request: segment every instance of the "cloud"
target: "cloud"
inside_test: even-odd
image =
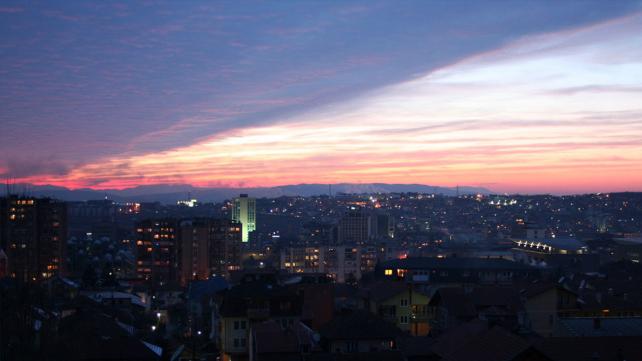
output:
[[[14,178],[25,178],[38,175],[57,176],[63,176],[68,173],[72,166],[52,157],[45,159],[24,158],[12,159],[0,159],[4,164],[0,166],[0,176]]]
[[[252,8],[215,4],[196,11],[185,5],[161,4],[154,13],[142,5],[133,4],[124,10],[96,4],[87,12],[45,6],[42,15],[78,23],[65,27],[55,20],[47,33],[34,22],[8,23],[8,27],[30,26],[3,39],[1,45],[11,50],[2,65],[9,70],[0,77],[0,100],[5,104],[0,119],[7,131],[0,135],[0,150],[12,159],[28,153],[35,159],[57,159],[73,167],[50,166],[39,160],[26,167],[15,165],[10,168],[33,181],[76,186],[115,187],[178,181],[202,185],[214,183],[260,185],[308,181],[405,181],[444,184],[501,183],[530,184],[531,170],[555,169],[547,180],[560,187],[575,178],[573,172],[593,170],[587,163],[605,164],[617,174],[628,166],[634,174],[616,181],[623,186],[637,181],[640,122],[636,79],[640,79],[640,19],[635,16],[602,21],[630,10],[623,5],[604,6],[594,3],[594,11],[578,11],[578,5],[560,4],[551,15],[549,6],[509,7],[499,15],[493,6],[471,4],[464,12],[457,3],[408,3],[388,5],[384,2],[369,6],[324,6],[312,3]],[[133,19],[114,21],[115,11],[127,11]],[[28,62],[20,55],[29,49],[34,55]],[[460,23],[451,23],[452,14],[457,14]],[[542,18],[531,11],[546,13]]]
[[[0,7],[0,13],[11,14],[24,12],[24,8],[20,7]]]
[[[521,184],[526,190],[534,187],[532,177],[539,177],[550,185],[547,189],[565,189],[578,180],[578,174],[592,174],[600,169],[609,169],[610,177],[601,176],[585,186],[599,189],[606,186],[635,188],[642,179],[642,109],[638,97],[618,92],[633,81],[621,74],[619,67],[591,62],[592,57],[583,52],[560,54],[560,50],[535,52],[528,57],[510,55],[523,53],[521,47],[533,47],[528,41],[522,40],[501,50],[504,55],[490,62],[485,57],[444,68],[420,78],[389,87],[346,101],[321,107],[272,124],[233,129],[202,140],[198,143],[164,151],[112,159],[75,169],[63,178],[81,183],[113,187],[142,183],[188,182],[196,184],[243,182],[249,185],[273,185],[293,182],[338,182],[343,181],[420,182],[432,184],[502,184],[503,189],[513,189]],[[633,17],[629,22],[610,24],[574,33],[571,39],[550,38],[557,44],[564,43],[572,47],[577,41],[591,45],[592,51],[610,52],[609,42],[594,37],[595,33],[617,31],[614,26],[638,27],[642,35],[642,23]],[[559,85],[570,83],[582,90],[574,93],[578,100],[560,102],[554,91]],[[203,119],[185,120],[168,132],[198,125]],[[595,84],[595,77],[588,74],[597,66],[600,70],[602,83]],[[564,72],[563,81],[542,82],[560,71]],[[642,62],[629,68],[629,74],[642,70]],[[115,172],[116,165],[121,168],[126,165],[124,172]],[[127,169],[138,171],[138,175],[128,174]],[[617,91],[617,98],[604,97]],[[454,86],[465,80],[466,86]],[[550,49],[544,43],[539,48]]]

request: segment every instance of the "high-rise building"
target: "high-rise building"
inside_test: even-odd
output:
[[[368,213],[363,209],[353,207],[346,212],[339,222],[338,227],[337,238],[338,244],[363,244],[370,238],[371,226],[371,219]]]
[[[184,286],[191,280],[203,280],[213,276],[229,276],[229,272],[240,269],[241,257],[241,225],[231,220],[224,219],[202,218],[187,219],[180,221],[176,219],[171,218],[159,220],[148,220],[139,223],[136,228],[136,246],[137,250],[136,267],[137,278],[147,280],[151,285],[158,286],[165,284],[178,282]]]
[[[233,220],[242,224],[242,242],[248,242],[250,232],[256,231],[256,202],[255,198],[248,197],[248,194],[242,194],[233,200],[232,219]]]
[[[164,219],[162,220],[148,220],[138,223],[136,230],[136,274],[138,278],[149,281],[154,286],[161,286],[178,280],[177,263],[177,221],[173,219]]]
[[[374,238],[394,238],[395,228],[394,220],[392,216],[388,214],[373,214],[373,219],[372,224],[373,228],[372,232],[371,232]]]
[[[4,249],[7,274],[12,277],[25,282],[42,280],[64,272],[65,249],[67,232],[67,208],[65,203],[47,198],[39,198],[12,196],[0,199],[0,249]]]
[[[227,220],[203,218],[198,218],[180,222],[178,257],[181,284],[186,285],[190,280],[207,279],[212,276],[229,276],[229,272],[240,269],[241,252],[240,248],[241,240],[241,225],[235,221]]]
[[[209,259],[210,274],[218,276],[222,275],[228,277],[230,271],[240,270],[241,260],[242,224],[233,221],[221,219],[212,220],[210,227],[210,234],[211,240],[209,252]]]
[[[178,253],[178,266],[180,270],[180,282],[183,286],[191,280],[205,279],[209,276],[208,260],[208,253],[210,234],[209,220],[206,219],[182,220],[179,229],[179,245],[177,249]]]

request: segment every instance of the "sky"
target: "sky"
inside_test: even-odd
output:
[[[73,188],[116,189],[155,184],[187,184],[206,187],[239,187],[310,183],[419,183],[438,186],[482,186],[498,192],[569,194],[591,192],[642,191],[642,2],[636,1],[393,1],[73,2],[14,2],[1,0],[0,5],[0,179]]]

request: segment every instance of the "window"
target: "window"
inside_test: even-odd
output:
[[[346,347],[347,352],[357,352],[358,350],[358,345],[356,341],[348,341]]]
[[[384,272],[385,275],[388,276],[392,276],[393,274],[393,270],[391,269],[386,269]]]
[[[400,306],[405,307],[409,306],[408,305],[408,299],[401,299],[400,302]]]
[[[233,341],[234,346],[235,348],[242,347],[246,347],[246,339],[244,338],[235,338]]]
[[[400,316],[400,324],[407,324],[408,322],[408,316],[404,315],[402,316]]]
[[[238,330],[239,328],[239,321],[234,321],[234,330]]]
[[[244,330],[247,328],[247,324],[246,321],[241,321],[240,324],[240,329]]]

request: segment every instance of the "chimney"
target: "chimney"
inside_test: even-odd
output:
[[[596,331],[597,330],[601,328],[601,319],[599,318],[594,318],[593,321],[593,327]]]

